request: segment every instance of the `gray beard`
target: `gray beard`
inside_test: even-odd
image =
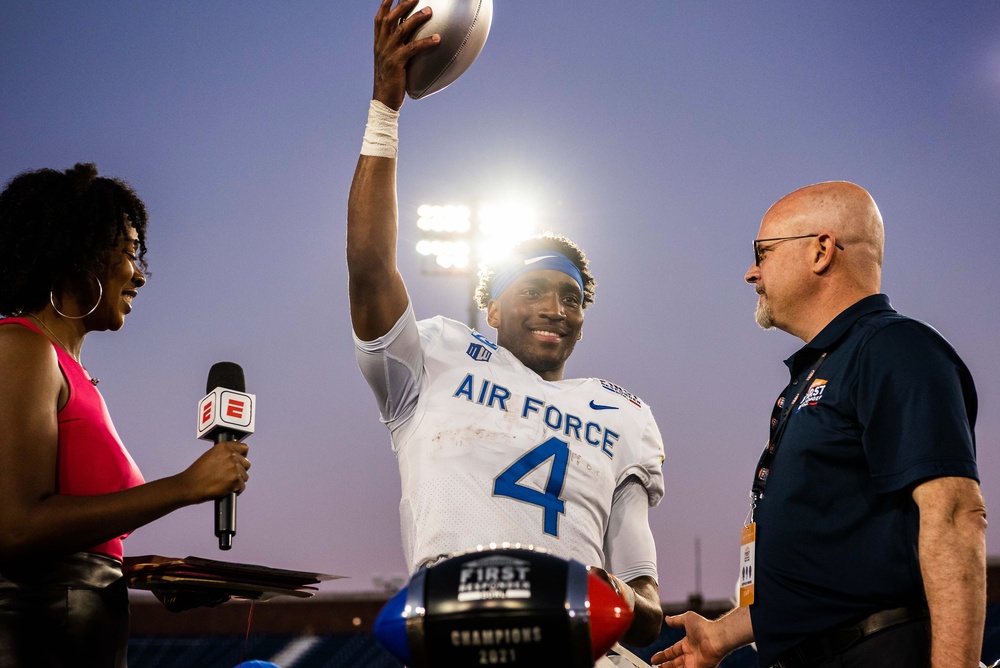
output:
[[[774,318],[766,301],[758,301],[755,312],[755,319],[757,324],[763,329],[768,330],[775,327]]]

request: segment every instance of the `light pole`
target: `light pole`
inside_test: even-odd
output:
[[[417,225],[422,235],[415,248],[425,259],[422,269],[423,273],[430,275],[465,276],[469,278],[471,288],[468,305],[468,326],[472,329],[476,329],[478,322],[478,308],[475,302],[474,293],[477,282],[476,264],[473,260],[474,249],[478,232],[472,224],[470,208],[462,205],[421,205],[418,209],[418,218]]]
[[[482,205],[474,215],[470,207],[463,205],[419,205],[417,225],[421,235],[415,249],[425,258],[422,270],[427,275],[466,276],[470,286],[467,324],[472,329],[477,329],[479,312],[474,295],[478,282],[478,272],[481,264],[499,258],[516,242],[534,233],[535,215],[532,209],[522,204],[509,203],[502,205]]]

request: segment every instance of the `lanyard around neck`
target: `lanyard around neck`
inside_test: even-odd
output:
[[[775,458],[779,443],[796,406],[804,391],[808,391],[810,384],[828,353],[824,351],[811,366],[793,399],[788,404],[783,403],[784,392],[778,399],[772,413],[770,438],[764,448],[757,465],[751,493],[752,502],[751,519],[756,502],[762,497],[767,484],[773,462]]]

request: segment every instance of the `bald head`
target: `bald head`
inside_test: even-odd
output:
[[[879,288],[884,245],[884,233],[882,217],[874,200],[864,188],[846,181],[832,181],[812,185],[796,190],[777,201],[765,214],[763,223],[770,230],[766,236],[780,236],[831,232],[845,249],[841,255],[847,279],[857,283],[859,288],[876,292]]]
[[[857,185],[846,182],[825,182],[798,189],[779,200],[765,213],[755,244],[755,263],[749,267],[744,279],[755,286],[758,297],[755,317],[764,329],[777,328],[809,341],[843,310],[862,299],[879,292],[884,238],[881,214],[869,193]]]

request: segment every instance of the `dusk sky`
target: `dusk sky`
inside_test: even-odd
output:
[[[785,332],[759,330],[752,317],[757,296],[743,281],[761,216],[776,199],[801,186],[824,180],[851,180],[869,189],[884,215],[887,241],[882,288],[899,311],[935,325],[967,362],[979,389],[978,452],[983,491],[994,522],[987,535],[989,554],[1000,555],[1000,353],[1000,231],[1000,3],[633,0],[627,3],[496,0],[491,35],[478,61],[449,89],[402,106],[399,161],[400,265],[419,318],[442,314],[465,321],[469,288],[465,279],[423,275],[415,249],[417,205],[526,200],[538,211],[539,227],[568,235],[587,249],[599,288],[566,375],[609,378],[651,404],[665,442],[666,497],[651,513],[663,600],[680,601],[696,588],[695,541],[701,539],[702,591],[708,599],[731,596],[754,464],[766,438],[771,404],[788,378],[782,360],[803,344]],[[150,276],[121,332],[91,334],[82,350],[125,443],[148,480],[180,472],[208,446],[194,439],[196,412],[211,364],[225,359],[240,363],[258,400],[257,433],[250,437],[251,480],[239,503],[234,549],[220,553],[212,529],[212,504],[184,509],[137,531],[125,543],[126,555],[198,556],[351,576],[322,586],[329,593],[372,588],[373,578],[405,574],[399,531],[397,466],[373,398],[356,365],[348,312],[345,243],[347,197],[370,100],[374,0],[328,2],[0,1],[0,180],[25,170],[94,161],[102,174],[127,179],[148,205]]]

